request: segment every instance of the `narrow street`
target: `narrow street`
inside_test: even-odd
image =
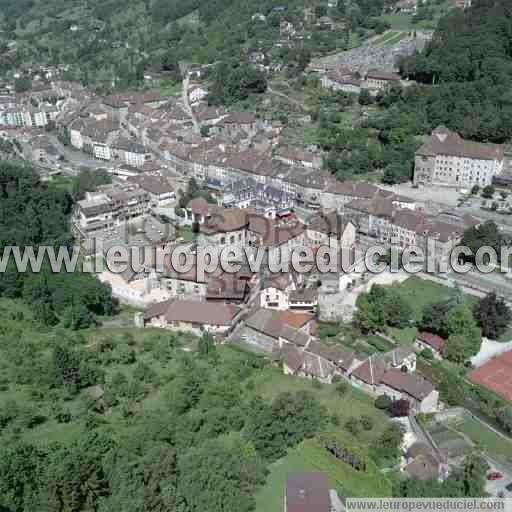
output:
[[[200,134],[200,126],[191,107],[189,103],[188,95],[188,91],[190,79],[188,72],[187,72],[184,79],[182,83],[183,87],[182,88],[182,99],[184,106],[185,110],[189,115],[193,123],[194,131],[198,134]]]

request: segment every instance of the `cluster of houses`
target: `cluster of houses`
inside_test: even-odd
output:
[[[324,67],[318,70],[322,73],[320,79],[322,87],[328,89],[358,94],[363,90],[367,90],[373,95],[389,90],[394,85],[402,85],[401,77],[397,73],[379,70],[369,70],[364,73],[353,70],[346,66],[335,66],[326,68]]]
[[[142,174],[138,176],[131,177],[121,184],[102,186],[97,191],[86,193],[86,198],[78,202],[73,215],[72,222],[73,233],[80,240],[95,237],[100,232],[143,220],[149,215],[152,209],[171,203],[176,197],[174,189],[167,179],[159,175]]]
[[[183,211],[180,223],[195,229],[195,235],[191,251],[199,247],[237,245],[252,254],[264,247],[268,259],[278,257],[286,247],[290,252],[298,246],[308,246],[314,252],[324,245],[333,248],[340,255],[344,250],[353,253],[360,235],[368,235],[378,242],[398,246],[401,250],[411,247],[422,247],[439,264],[447,261],[452,248],[459,243],[466,228],[478,224],[478,220],[472,217],[442,214],[435,218],[428,216],[410,199],[371,185],[346,182],[319,194],[320,202],[327,197],[329,203],[338,207],[313,210],[314,214],[305,222],[299,219],[293,209],[297,204],[297,196],[290,192],[286,194],[270,185],[264,185],[247,176],[216,192],[216,204],[210,204],[203,198],[192,199]],[[106,230],[114,230],[125,224],[141,222],[162,207],[174,206],[176,199],[175,186],[160,172],[139,172],[114,185],[101,187],[96,193],[88,193],[85,199],[78,202],[73,218],[73,231],[81,241],[97,237]],[[361,270],[354,261],[354,272],[321,274],[315,265],[308,274],[296,279],[293,273],[284,276],[260,275],[258,281],[258,304],[262,307],[280,310],[312,310],[320,305],[323,320],[340,320],[340,309],[335,306],[357,282],[356,270]],[[200,282],[190,273],[180,283],[168,281],[164,288],[176,290],[181,289],[183,299],[205,300],[208,284]],[[281,157],[291,157],[285,151]]]
[[[239,343],[282,363],[283,371],[287,374],[316,379],[330,384],[337,375],[375,396],[385,394],[394,399],[406,398],[414,411],[431,412],[438,408],[438,396],[432,384],[416,373],[416,354],[413,346],[398,347],[390,352],[359,360],[356,354],[322,342],[316,336],[316,307],[320,291],[318,287],[318,270],[311,267],[310,272],[297,274],[290,268],[288,272],[272,274],[265,267],[258,272],[251,271],[250,265],[244,265],[235,273],[216,272],[201,278],[195,262],[187,272],[178,272],[169,265],[158,278],[159,288],[169,295],[167,299],[150,305],[146,308],[143,321],[146,326],[192,332],[197,335],[209,332],[231,342]],[[310,244],[322,236],[332,239],[339,249],[351,248],[355,242],[355,226],[349,221],[340,221],[338,229],[327,229],[337,212],[331,212],[330,218],[320,214],[308,225],[265,218],[247,209],[226,209],[216,206],[202,204],[202,200],[192,200],[187,213],[198,226],[198,238],[194,248],[203,243],[221,246],[228,244],[257,248],[263,246],[271,251],[285,243],[290,246]],[[335,275],[339,292],[343,275]],[[417,344],[430,342],[422,338]]]
[[[22,93],[16,93],[12,91],[5,91],[0,97],[0,128],[32,128],[41,129],[56,121],[58,116],[74,98],[78,99],[83,91],[81,86],[73,82],[57,81],[45,81],[41,80],[33,83],[30,90]]]
[[[454,247],[458,245],[462,239],[465,230],[481,223],[478,219],[469,215],[460,215],[450,212],[442,213],[436,216],[428,215],[414,203],[401,196],[385,197],[386,193],[378,192],[370,199],[358,199],[346,204],[346,211],[357,213],[359,231],[372,237],[382,243],[388,243],[402,250],[412,247],[421,248],[425,254],[429,253],[433,258],[436,264],[447,262]]]
[[[245,308],[232,303],[215,301],[197,302],[173,298],[150,306],[144,314],[144,322],[146,326],[191,332],[199,335],[205,331],[225,337],[229,340],[243,345],[280,362],[285,374],[314,379],[324,383],[332,383],[336,377],[343,379],[373,396],[385,395],[394,400],[406,399],[409,403],[411,411],[425,413],[438,411],[438,394],[432,383],[416,372],[416,353],[413,346],[399,346],[387,353],[375,354],[360,361],[356,353],[320,341],[316,335],[316,317],[312,313],[289,310],[283,311],[257,307]]]

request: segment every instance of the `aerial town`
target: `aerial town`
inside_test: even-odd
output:
[[[1,439],[0,508],[14,512],[55,509],[60,512],[168,510],[172,511],[341,512],[349,499],[379,497],[512,498],[512,273],[509,247],[512,236],[512,111],[510,105],[510,34],[512,13],[508,2],[404,0],[384,3],[377,15],[363,2],[265,2],[260,9],[222,4],[223,18],[238,11],[249,40],[239,43],[243,62],[230,70],[226,50],[193,58],[160,67],[180,76],[169,86],[154,69],[142,72],[141,83],[120,87],[111,66],[94,82],[89,71],[99,63],[86,55],[87,77],[59,48],[48,62],[26,57],[31,47],[57,29],[42,22],[53,15],[33,1],[14,29],[4,20],[0,98],[0,249],[58,247],[75,254],[83,270],[54,272],[46,264],[28,273],[0,259],[0,352]],[[100,14],[87,26],[81,17],[82,1],[55,21],[68,27],[62,37],[74,56],[73,38],[101,42],[112,31],[108,52],[122,60],[151,39],[145,30],[119,43],[123,30],[150,18],[137,0],[125,13]],[[199,1],[188,12],[158,7],[170,21],[154,35],[173,34],[199,56],[202,36],[220,31],[219,18]],[[463,79],[472,62],[455,58],[442,30],[485,18],[474,37],[492,35],[497,62],[483,55]],[[299,272],[290,254],[299,248],[316,257],[326,247],[351,264],[326,273],[317,260]],[[231,247],[244,255],[235,271],[220,265],[205,272],[200,256],[210,249],[222,254]],[[431,257],[412,272],[406,264],[418,249]],[[130,255],[121,272],[111,265],[112,255],[121,249]],[[498,256],[484,260],[485,272],[478,267],[479,253],[490,247]],[[371,262],[382,267],[377,273],[368,268],[368,252],[382,250]],[[506,86],[488,96],[497,75]],[[284,270],[275,273],[270,264],[276,257]],[[131,265],[134,254],[145,255],[139,266]],[[152,250],[163,253],[163,260],[145,256]],[[473,267],[461,273],[453,265],[464,263]],[[186,271],[176,267],[176,260],[190,262]],[[7,20],[13,7],[5,0]],[[470,247],[471,257],[456,251]]]

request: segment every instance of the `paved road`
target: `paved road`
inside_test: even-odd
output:
[[[414,414],[410,414],[409,417],[410,424],[413,432],[417,438],[419,442],[423,443],[430,447],[437,456],[439,461],[442,461],[444,458],[444,456],[436,445],[434,444],[429,436],[427,436],[424,430],[418,422]]]
[[[188,92],[189,87],[190,77],[187,72],[182,83],[182,98],[185,110],[189,115],[193,123],[194,129],[197,134],[200,134],[200,126],[198,121],[189,103]]]
[[[512,281],[504,277],[504,275],[498,272],[493,272],[486,274],[480,272],[476,270],[471,270],[470,272],[463,274],[451,273],[446,276],[463,286],[467,286],[483,293],[495,291],[499,296],[503,296],[507,302],[512,302]]]
[[[101,167],[110,166],[109,162],[105,162],[97,159],[95,159],[84,153],[64,145],[53,135],[49,135],[52,142],[65,157],[68,163],[80,167],[87,167],[96,169]]]

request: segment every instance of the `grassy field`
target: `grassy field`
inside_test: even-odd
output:
[[[412,308],[412,320],[417,321],[421,320],[423,309],[430,304],[447,300],[455,296],[461,292],[454,288],[450,288],[432,281],[422,279],[413,275],[396,288],[405,300]],[[390,329],[388,333],[400,344],[406,344],[411,343],[415,340],[416,331],[416,327],[408,327],[404,329]],[[463,295],[463,299],[472,308],[477,300],[474,296],[467,295]]]
[[[413,310],[413,319],[420,320],[424,307],[433,303],[443,301],[455,296],[459,292],[455,289],[428,280],[424,280],[413,275],[396,288],[402,296],[411,306]],[[465,300],[473,304],[475,300],[473,297],[465,296]]]
[[[160,92],[162,96],[175,96],[180,94],[182,90],[182,84],[178,82],[179,83],[172,83],[166,82],[168,83],[163,83],[160,87]]]
[[[424,280],[418,277],[412,276],[396,287],[399,293],[412,308],[412,315],[411,320],[416,322],[421,320],[423,309],[428,305],[437,302],[443,301],[455,296],[460,292],[455,289],[438,284],[432,281]],[[417,332],[417,328],[412,326],[401,329],[395,328],[388,328],[388,334],[400,345],[414,343]],[[476,298],[465,294],[464,299],[471,307],[476,302]]]
[[[280,369],[272,368],[267,368],[253,379],[255,393],[270,401],[282,392],[291,391],[307,390],[314,394],[321,403],[326,406],[330,414],[337,414],[342,424],[349,418],[354,416],[369,415],[374,421],[374,428],[367,432],[361,432],[360,437],[364,440],[370,441],[380,434],[390,419],[381,411],[376,409],[371,398],[361,391],[351,388],[344,394],[340,395],[333,385],[314,384],[309,380],[284,375]]]
[[[397,43],[408,36],[408,32],[398,32],[394,34],[393,35],[393,36],[388,39],[387,40],[384,45],[389,46],[393,45]]]
[[[412,30],[414,26],[412,22],[412,15],[388,14],[389,15],[384,15],[379,18],[390,24],[392,30]]]
[[[393,38],[394,38],[397,33],[396,31],[388,31],[382,35],[374,38],[370,41],[373,47],[374,46],[379,46],[385,43],[389,40]]]
[[[433,18],[419,21],[416,23],[413,22],[414,18],[412,14],[402,15],[404,14],[390,14],[381,16],[380,19],[389,23],[392,29],[397,30],[407,30],[411,31],[418,30],[434,30],[437,26],[439,19],[449,12],[453,7],[453,2],[450,0],[444,0],[444,1],[432,3],[433,11]]]
[[[404,345],[414,343],[415,339],[416,339],[417,329],[416,327],[407,327],[402,329],[394,328],[388,328],[388,335],[395,340],[398,345]]]
[[[372,47],[382,46],[386,46],[394,44],[398,42],[402,39],[408,36],[408,32],[391,30],[376,38],[375,38],[370,41]]]
[[[454,429],[469,437],[472,441],[492,457],[504,462],[512,462],[512,441],[508,441],[491,430],[478,421],[466,415],[463,421],[457,422],[452,425]]]
[[[338,460],[327,452],[314,440],[307,440],[290,452],[287,456],[273,464],[270,468],[270,473],[267,479],[267,484],[256,494],[256,512],[281,512],[283,508],[284,492],[287,476],[290,472],[305,472],[318,471],[325,472],[328,476],[331,488],[336,489],[340,497],[378,497],[391,495],[391,482],[372,465],[366,473],[356,471],[348,465]]]

